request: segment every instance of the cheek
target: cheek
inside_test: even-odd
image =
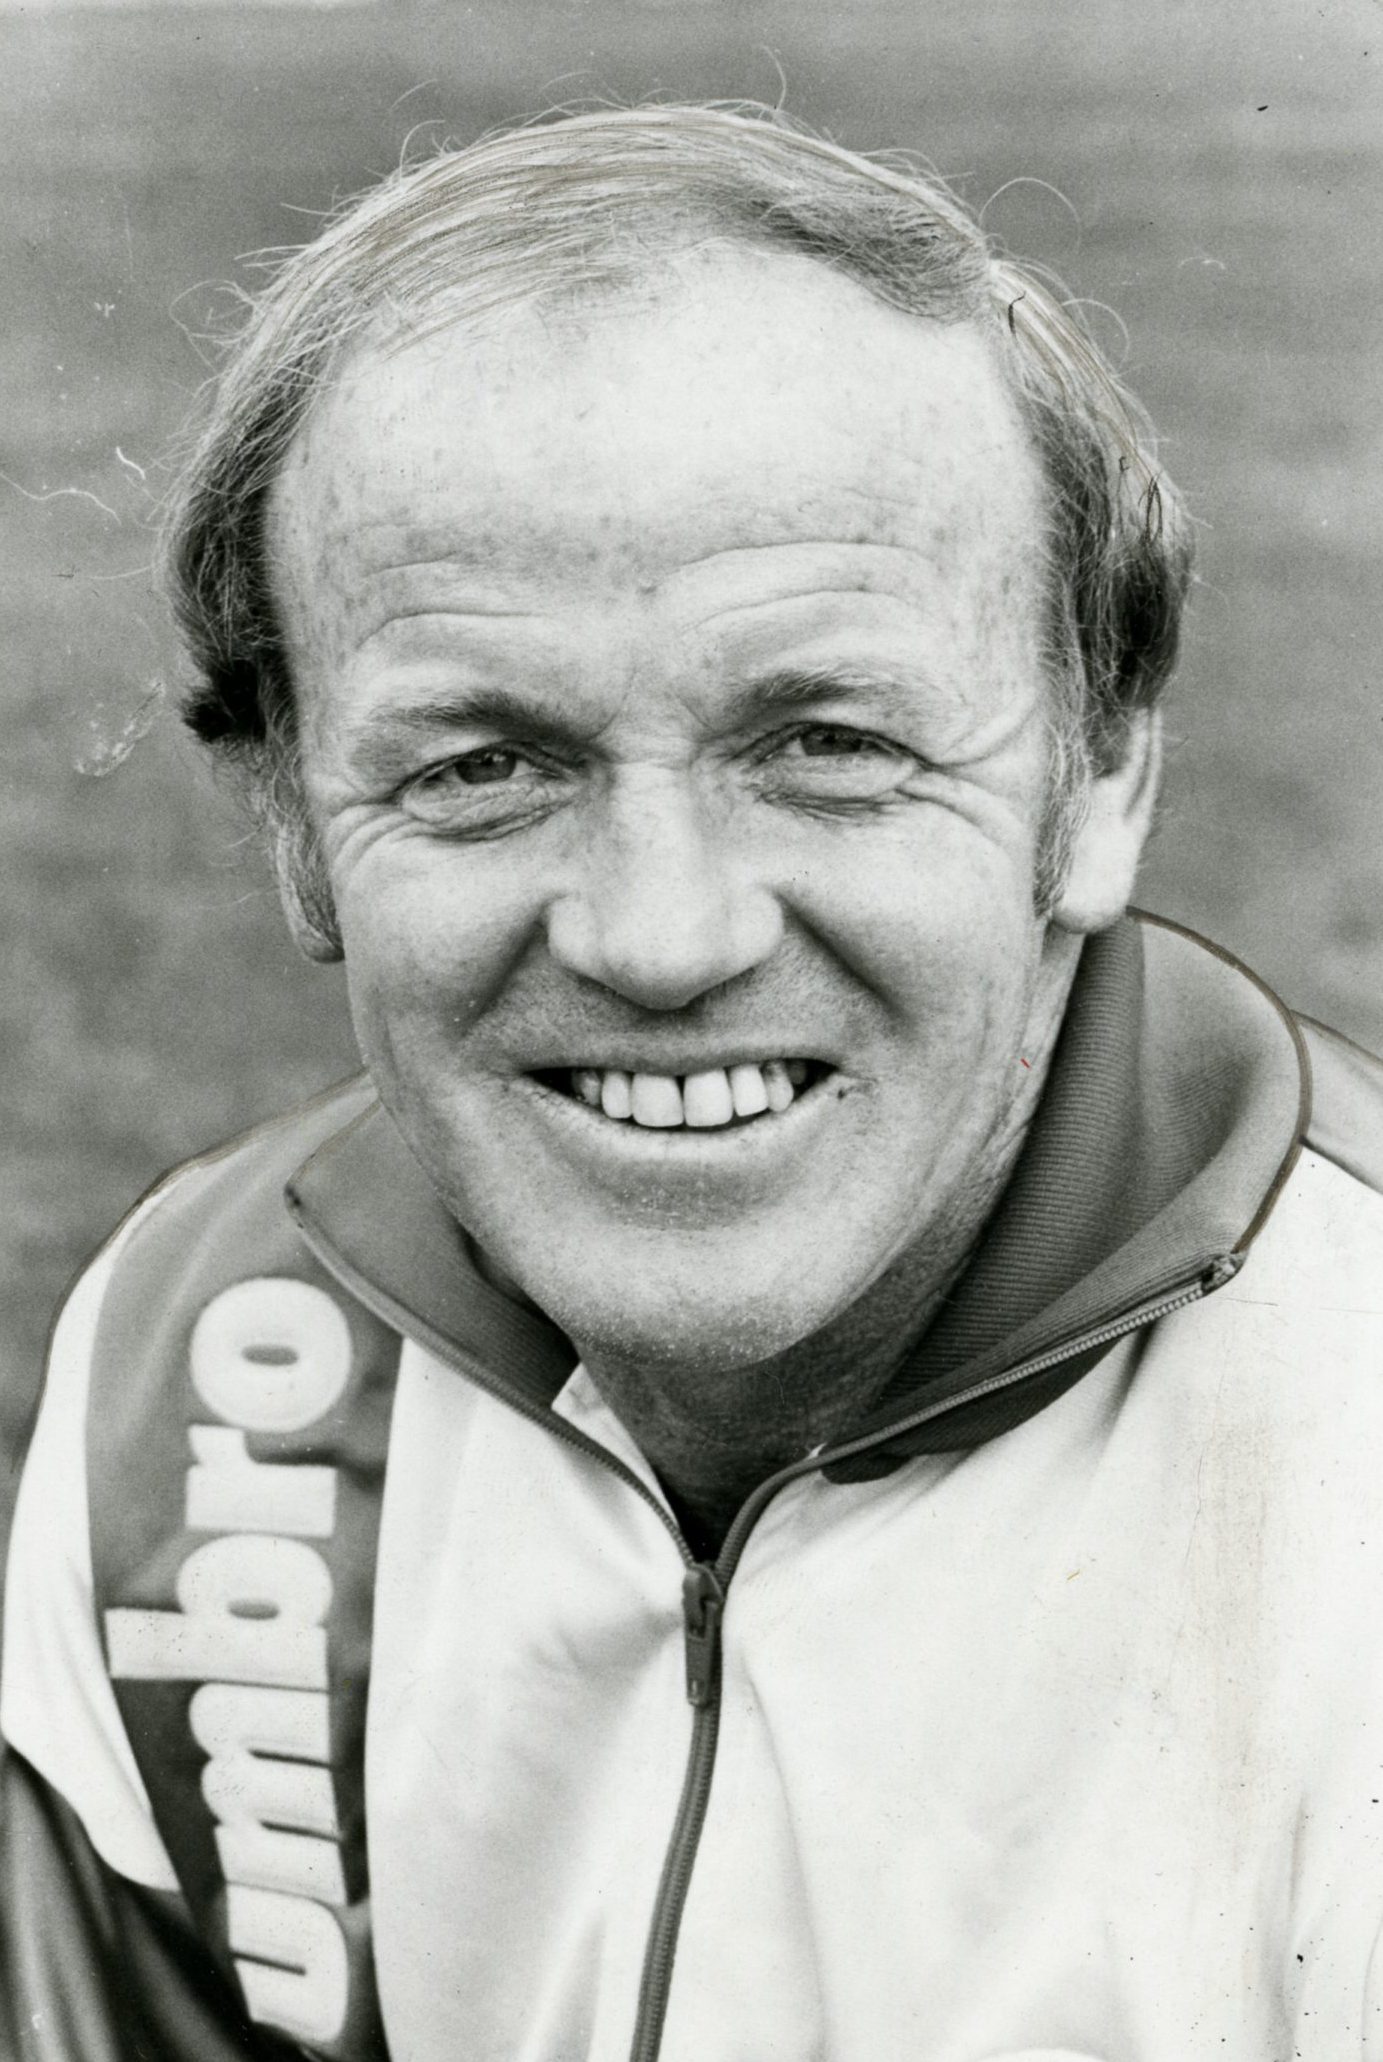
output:
[[[380,845],[337,883],[336,898],[353,1012],[366,1055],[385,1047],[425,1044],[441,1038],[452,1043],[487,1011],[532,935],[533,913],[518,890],[512,867],[482,881],[447,848],[410,841]]]
[[[868,840],[843,841],[826,863],[796,873],[788,888],[800,920],[863,985],[911,1030],[942,1038],[966,1024],[977,1026],[994,1013],[1005,1017],[1027,996],[1043,932],[1032,903],[1033,851],[1023,836],[997,837],[971,816],[940,806],[923,806],[913,814],[876,831]]]

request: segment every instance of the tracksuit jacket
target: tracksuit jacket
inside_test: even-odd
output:
[[[0,2027],[16,2062],[210,2062],[306,2055],[359,2062],[1107,2062],[1381,2062],[1383,2030],[1383,1069],[1345,1042],[1295,1020],[1242,967],[1171,926],[1129,918],[1087,945],[1044,1097],[1013,1176],[959,1287],[848,1438],[773,1477],[743,1507],[714,1566],[691,1556],[648,1466],[555,1329],[490,1287],[364,1082],[350,1085],[160,1184],[90,1267],[62,1313],[16,1515],[5,1611]]]

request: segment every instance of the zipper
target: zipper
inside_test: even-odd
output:
[[[715,1566],[693,1562],[686,1570],[683,1583],[684,1642],[687,1698],[693,1709],[692,1735],[680,1800],[665,1856],[643,1961],[631,2062],[654,2062],[660,2045],[681,1919],[708,1804],[715,1763],[720,1717],[720,1648],[725,1589]]]
[[[683,1584],[687,1695],[694,1712],[693,1729],[683,1787],[662,1870],[646,1946],[630,2062],[657,2062],[669,1996],[680,1926],[708,1806],[719,1733],[721,1631],[728,1589],[753,1529],[769,1502],[790,1482],[897,1437],[955,1409],[1048,1370],[1096,1346],[1108,1344],[1199,1301],[1232,1280],[1242,1265],[1243,1253],[1233,1252],[1215,1258],[1193,1279],[1120,1318],[914,1412],[878,1432],[807,1457],[769,1477],[740,1508],[714,1565],[689,1561]]]
[[[703,1563],[694,1563],[686,1571],[683,1584],[684,1634],[687,1698],[696,1711],[710,1707],[717,1702],[720,1649],[720,1629],[725,1601],[724,1588],[714,1567]]]
[[[657,2062],[683,1913],[708,1806],[719,1736],[722,1628],[730,1584],[757,1520],[779,1491],[797,1479],[888,1442],[958,1408],[1044,1372],[1096,1346],[1108,1344],[1201,1300],[1237,1275],[1246,1256],[1241,1248],[1207,1260],[1189,1280],[1183,1271],[1167,1289],[1121,1317],[911,1413],[887,1427],[808,1456],[765,1480],[740,1509],[713,1564],[697,1561],[669,1510],[631,1469],[597,1441],[499,1382],[434,1328],[390,1298],[316,1236],[295,1204],[292,1211],[304,1238],[330,1272],[404,1336],[412,1336],[480,1388],[613,1472],[653,1510],[673,1541],[684,1564],[682,1603],[686,1692],[694,1717],[681,1795],[665,1854],[645,1948],[630,2062]]]

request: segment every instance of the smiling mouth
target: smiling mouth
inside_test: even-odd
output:
[[[612,1069],[570,1068],[540,1070],[531,1077],[543,1087],[581,1105],[604,1119],[648,1129],[709,1131],[737,1128],[785,1113],[801,1097],[826,1079],[834,1070],[825,1062],[795,1057],[733,1064],[679,1076]]]

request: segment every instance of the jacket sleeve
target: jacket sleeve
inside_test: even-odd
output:
[[[0,1706],[0,2062],[273,2062],[301,2051],[248,2022],[238,1990],[197,1935],[156,1829],[107,1679],[93,1607],[84,1454],[87,1372],[96,1313],[122,1237],[118,1236],[73,1292],[55,1330],[44,1397],[24,1468],[9,1546]]]
[[[4,2062],[286,2062],[304,2051],[248,2024],[240,2000],[195,1936],[179,1894],[147,1889],[118,1875],[97,1855],[75,1813],[21,1756],[10,1752],[0,1764],[0,2055]]]

